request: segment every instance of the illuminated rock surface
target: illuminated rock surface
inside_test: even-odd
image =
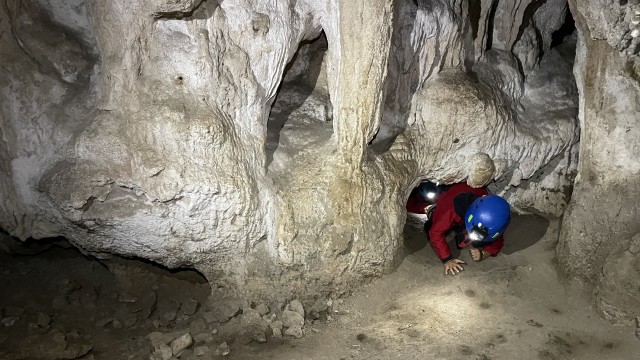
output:
[[[562,269],[569,278],[585,277],[609,295],[597,299],[613,318],[632,318],[636,311],[614,295],[627,287],[598,276],[606,262],[623,261],[610,239],[624,248],[635,233],[638,164],[637,135],[638,78],[637,37],[633,37],[634,1],[605,6],[603,1],[571,3],[578,32],[553,41],[566,18],[565,1],[328,1],[164,0],[88,2],[77,0],[9,1],[0,10],[1,83],[0,156],[0,228],[21,239],[63,236],[85,253],[105,258],[111,254],[150,260],[167,266],[196,268],[211,284],[237,293],[270,296],[341,294],[367,279],[390,272],[402,246],[406,196],[419,179],[486,184],[509,199],[515,210],[558,217],[564,214],[558,252]]]

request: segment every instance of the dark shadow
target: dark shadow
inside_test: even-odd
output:
[[[171,276],[177,279],[186,281],[196,284],[208,284],[207,280],[201,273],[194,269],[188,268],[169,268],[163,265],[143,258],[133,257],[125,257],[117,255],[110,255],[110,259],[99,259],[93,256],[84,254],[64,237],[52,237],[40,239],[36,239],[30,238],[24,241],[22,241],[10,235],[4,230],[0,228],[0,255],[4,260],[0,264],[7,263],[13,259],[44,258],[52,260],[73,258],[86,260],[89,263],[98,263],[108,268],[108,263],[118,263],[123,264],[131,268],[140,268],[149,273],[156,273],[160,275]]]
[[[569,8],[567,8],[565,17],[565,21],[559,29],[552,33],[552,41],[550,47],[553,48],[563,43],[564,39],[572,34],[576,29],[575,22]]]
[[[427,235],[422,227],[418,227],[418,225],[414,225],[408,222],[404,225],[403,234],[404,256],[407,256],[424,248],[428,244],[428,240]]]
[[[266,159],[267,169],[273,160],[273,155],[279,144],[281,131],[293,110],[299,108],[312,93],[323,65],[322,59],[328,47],[327,39],[323,30],[320,35],[315,39],[302,41],[292,59],[286,66],[283,73],[282,81],[276,93],[276,97],[272,105],[267,124],[267,137],[265,145]],[[301,55],[301,49],[305,46],[310,46],[314,56],[309,61],[309,65],[306,72],[296,78],[287,82],[284,81],[289,71]],[[282,112],[273,112],[281,100],[282,94],[295,87],[298,96],[287,104]]]
[[[432,256],[437,260],[437,255],[431,248],[429,244],[428,236],[421,225],[414,223],[408,219],[403,230],[403,249],[401,258],[403,259],[408,256],[425,248],[426,246],[427,250],[428,256]],[[456,258],[460,256],[460,250],[457,249],[454,238],[455,233],[452,231],[447,234],[447,242],[450,248],[452,256],[456,257]]]
[[[522,215],[512,214],[512,220],[504,235],[505,241],[502,252],[505,254],[512,254],[523,250],[537,243],[545,234],[549,225],[549,221],[546,219],[538,215]]]
[[[416,52],[410,52],[406,50],[412,48],[409,35],[415,25],[418,9],[428,12],[433,11],[431,1],[421,0],[399,2],[394,9],[394,17],[392,30],[391,43],[388,59],[388,72],[385,82],[385,100],[379,129],[369,144],[370,149],[376,154],[381,154],[387,151],[394,142],[397,136],[407,129],[412,96],[417,91],[419,83]]]
[[[495,16],[497,9],[498,2],[496,1],[497,2],[493,2],[490,12],[487,24],[487,35],[485,50],[486,51],[490,50],[492,48],[493,34]]]

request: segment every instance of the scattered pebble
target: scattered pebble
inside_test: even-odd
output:
[[[193,339],[189,333],[187,333],[171,341],[170,346],[172,350],[173,355],[177,355],[178,354],[183,350],[187,348],[193,344]]]
[[[6,327],[10,327],[14,325],[19,319],[19,317],[13,316],[3,318],[0,322],[1,324]]]
[[[280,338],[283,336],[282,333],[283,325],[282,321],[278,320],[271,322],[270,327],[272,329],[273,335],[276,338]]]
[[[199,333],[194,335],[193,336],[194,342],[197,343],[209,343],[213,341],[214,339],[213,334],[209,333]]]
[[[120,293],[118,297],[118,301],[122,303],[134,303],[138,301],[139,300],[135,297],[129,294],[125,293]]]
[[[304,318],[297,312],[292,311],[288,310],[284,310],[282,316],[282,322],[285,327],[300,327],[304,326]]]
[[[284,333],[286,335],[291,336],[297,338],[301,338],[303,335],[303,331],[301,326],[294,326],[287,328]]]
[[[258,311],[259,314],[263,316],[269,313],[270,310],[269,309],[265,304],[261,303],[256,306],[255,310]]]
[[[293,300],[289,303],[288,308],[288,310],[293,311],[299,314],[304,318],[305,314],[305,312],[304,308],[302,304],[299,300]]]
[[[227,343],[225,342],[224,342],[220,344],[218,348],[219,353],[224,356],[228,355],[230,352],[230,348],[229,348]]]
[[[168,345],[164,344],[157,345],[159,346],[154,347],[153,353],[151,355],[150,359],[153,360],[169,360],[172,356],[172,350]]]

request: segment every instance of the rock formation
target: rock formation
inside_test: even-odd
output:
[[[576,171],[579,179],[565,218],[559,252],[567,274],[596,272],[610,253],[602,243],[605,232],[631,238],[632,210],[608,210],[596,221],[584,215],[596,204],[625,204],[636,192],[634,147],[621,140],[636,141],[633,115],[637,104],[637,36],[616,19],[631,20],[633,2],[619,3],[602,17],[595,16],[599,1],[571,5],[580,31],[555,41],[569,11],[565,0],[310,1],[164,0],[91,2],[82,0],[9,0],[0,8],[1,84],[0,153],[0,228],[21,239],[63,236],[85,252],[99,256],[111,254],[148,259],[168,266],[197,268],[211,283],[248,293],[311,294],[346,291],[355,282],[390,271],[397,256],[405,218],[404,204],[412,186],[423,178],[448,183],[466,181],[475,186],[488,184],[508,198],[516,211],[560,216],[566,207]],[[624,102],[615,96],[624,90]],[[573,77],[576,42],[578,53]]]

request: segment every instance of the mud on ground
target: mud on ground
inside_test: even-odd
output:
[[[576,286],[565,286],[558,280],[554,264],[554,252],[559,224],[534,216],[515,216],[506,237],[506,243],[502,255],[474,264],[465,250],[459,255],[469,264],[459,276],[444,276],[442,266],[427,243],[421,229],[408,225],[405,229],[405,258],[392,274],[363,286],[345,299],[328,299],[321,310],[294,301],[277,305],[257,303],[235,298],[207,300],[211,290],[202,277],[194,271],[170,271],[142,261],[121,259],[100,260],[83,256],[74,249],[54,246],[44,252],[42,247],[4,247],[15,255],[0,252],[0,359],[317,359],[636,359],[640,351],[640,341],[635,336],[636,328],[612,325],[600,318],[585,291]]]

